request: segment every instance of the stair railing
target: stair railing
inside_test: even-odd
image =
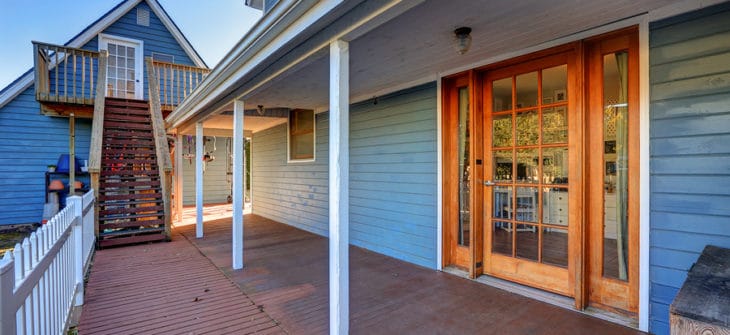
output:
[[[160,97],[160,93],[159,80],[154,66],[154,62],[151,57],[147,57],[145,60],[148,77],[148,93],[149,97],[151,118],[155,143],[158,166],[160,175],[164,213],[165,233],[168,240],[171,238],[171,190],[173,166],[172,165],[165,127],[160,99],[154,97]]]
[[[99,180],[101,168],[101,162],[102,142],[104,126],[105,96],[106,77],[107,73],[108,51],[102,49],[99,54],[96,90],[94,100],[94,108],[92,126],[91,140],[89,152],[89,160],[88,171],[90,175],[91,186],[97,199],[95,203],[94,226],[94,232],[98,240],[99,235],[99,203],[98,199],[99,193]]]

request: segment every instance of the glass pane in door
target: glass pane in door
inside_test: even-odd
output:
[[[491,212],[492,226],[492,252],[516,258],[563,267],[567,267],[569,217],[568,212],[568,128],[567,65],[559,65],[492,81],[492,114],[487,133],[491,132],[492,175],[485,179],[493,180]],[[505,101],[516,101],[515,106],[506,106]]]
[[[135,98],[135,85],[136,81],[135,76],[135,56],[136,48],[132,46],[127,46],[109,42],[107,48],[109,55],[107,69],[107,96],[121,98]]]
[[[470,202],[470,178],[471,174],[470,167],[470,159],[469,154],[470,150],[469,105],[469,93],[467,87],[461,87],[458,92],[458,108],[459,116],[458,131],[459,139],[458,143],[459,185],[459,195],[458,244],[464,246],[469,246],[470,242],[469,236],[471,225],[471,216],[469,204]]]
[[[605,277],[628,280],[628,215],[627,211],[628,201],[628,102],[627,98],[628,90],[628,53],[624,51],[615,53],[604,55],[603,87],[604,125],[603,129],[604,149],[604,219],[603,242],[603,273]]]

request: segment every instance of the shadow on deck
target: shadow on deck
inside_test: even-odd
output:
[[[196,240],[192,214],[188,212],[184,224],[175,228],[174,241],[99,251],[92,269],[79,333],[125,333],[209,333],[286,332],[292,334],[324,334],[328,332],[328,239],[254,215],[246,215],[244,233],[244,270],[231,271],[231,234],[230,205],[206,208],[205,238]],[[448,274],[414,265],[356,247],[350,247],[350,330],[358,334],[642,334],[638,331]],[[231,279],[241,289],[236,291]],[[92,325],[106,325],[100,329]]]

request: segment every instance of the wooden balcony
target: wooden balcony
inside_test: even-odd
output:
[[[41,104],[43,114],[67,116],[70,112],[74,112],[75,116],[91,118],[96,95],[102,92],[109,95],[107,86],[102,90],[96,89],[99,84],[106,85],[106,78],[98,76],[98,68],[101,58],[107,57],[106,53],[39,42],[34,42],[34,59],[35,91],[36,98]],[[210,69],[178,64],[162,62],[153,60],[152,64],[158,79],[160,88],[159,95],[162,111],[166,114],[171,111],[197,87],[209,73]]]
[[[73,48],[34,41],[34,58],[35,92],[36,98],[41,104],[42,113],[49,115],[66,115],[72,110],[77,116],[90,118],[93,113],[93,108],[96,92],[96,84],[98,84],[97,71],[99,63],[100,52]]]
[[[236,272],[231,269],[231,206],[206,207],[205,238],[195,239],[194,208],[186,209],[184,223],[174,228],[172,243],[142,245],[98,251],[89,279],[78,334],[112,334],[253,333],[328,334],[328,242],[326,238],[254,215],[245,216],[244,269]],[[350,247],[350,331],[356,334],[642,334],[635,330],[455,276],[415,265],[356,247]]]

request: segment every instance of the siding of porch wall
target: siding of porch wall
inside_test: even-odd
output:
[[[730,145],[730,66],[730,4],[721,5],[652,24],[650,39],[651,125],[651,224],[650,247],[650,331],[657,334],[669,334],[668,315],[669,306],[686,278],[687,272],[707,244],[730,248]]]
[[[378,98],[376,105],[372,100],[351,106],[350,135],[350,238],[351,244],[430,268],[436,268],[436,196],[437,184],[436,121],[436,84],[429,84]],[[326,236],[328,227],[328,113],[317,114],[316,133],[316,162],[286,164],[286,126],[282,125],[254,134],[252,143],[253,157],[253,213]]]
[[[69,152],[68,118],[64,118],[43,116],[40,112],[40,105],[35,99],[34,90],[32,86],[0,109],[0,188],[6,191],[0,193],[0,225],[36,222],[40,222],[42,217],[45,191],[44,174],[49,164],[56,164],[60,155]],[[91,124],[90,120],[76,119],[76,154],[80,161],[88,158]]]
[[[228,197],[231,193],[231,184],[227,176],[226,159],[226,140],[230,138],[222,137],[217,137],[216,142],[216,151],[212,154],[217,158],[207,164],[203,176],[204,197],[202,201],[206,204],[221,203],[225,203]],[[195,205],[195,158],[190,160],[183,158],[183,195],[184,193],[183,201],[184,205]],[[183,153],[191,152],[194,153],[195,140],[193,136],[191,143],[193,147],[190,152],[184,143]],[[213,147],[212,143],[208,143],[204,150],[205,152],[212,151]]]
[[[56,163],[60,154],[68,153],[68,119],[41,115],[39,103],[35,99],[35,91],[33,85],[0,109],[0,187],[7,191],[0,193],[0,225],[34,222],[39,222],[42,216],[45,190],[44,181],[44,173],[47,165]],[[176,63],[193,65],[193,63],[152,10],[143,2],[105,29],[103,33],[142,40],[144,44],[144,56],[151,56],[152,52],[164,53],[174,55]],[[79,159],[87,159],[90,140],[91,121],[78,119],[76,126],[76,154]],[[150,27],[136,25],[137,8],[147,8],[150,12]],[[98,38],[94,37],[81,49],[98,50]],[[147,99],[147,82],[145,74],[144,95]]]

